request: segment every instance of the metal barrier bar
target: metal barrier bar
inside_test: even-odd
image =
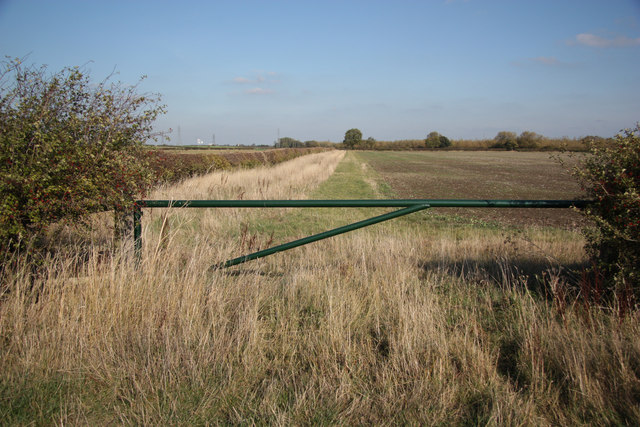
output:
[[[290,242],[233,259],[220,264],[214,267],[221,268],[225,268],[263,257],[317,241],[375,224],[426,209],[430,207],[427,203],[423,205],[416,205],[405,208],[344,226],[303,238]]]
[[[493,208],[555,208],[584,207],[589,202],[582,200],[491,200],[469,199],[349,199],[345,200],[143,200],[137,201],[135,205],[145,208],[167,208],[171,207],[182,208],[304,208],[339,207],[343,208],[400,207],[428,204],[432,207],[462,207]]]
[[[225,268],[263,257],[354,230],[433,207],[490,208],[582,208],[592,202],[584,200],[496,200],[488,199],[484,200],[468,199],[354,199],[350,200],[140,200],[135,202],[133,216],[134,238],[134,247],[136,259],[140,260],[142,245],[141,220],[142,208],[299,208],[362,208],[387,207],[404,208],[398,210],[297,240],[236,258],[214,266],[214,268]]]

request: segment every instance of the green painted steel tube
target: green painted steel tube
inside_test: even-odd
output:
[[[216,267],[227,267],[238,264],[333,236],[431,207],[490,208],[582,208],[593,202],[588,200],[505,200],[487,199],[483,200],[475,199],[349,199],[347,200],[140,200],[136,201],[134,212],[134,246],[137,258],[140,258],[142,245],[141,236],[141,208],[302,208],[365,208],[386,207],[405,208],[393,212],[288,243],[231,260]]]
[[[427,204],[417,204],[395,211],[364,220],[327,231],[263,250],[236,258],[214,266],[214,268],[225,268],[240,264],[248,261],[264,257],[310,243],[362,228],[368,226],[399,217],[423,210],[431,207]]]
[[[141,219],[142,213],[141,206],[136,203],[133,210],[133,225],[134,247],[134,255],[137,263],[141,260],[142,243],[142,237],[141,239],[142,232]]]
[[[142,200],[135,202],[145,208],[166,208],[170,207],[203,208],[320,208],[328,207],[355,208],[386,207],[405,207],[428,204],[432,207],[498,208],[564,208],[575,207],[580,208],[585,206],[590,202],[583,200],[503,200],[447,199],[353,199],[351,200]]]

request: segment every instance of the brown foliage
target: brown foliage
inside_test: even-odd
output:
[[[156,182],[175,182],[187,178],[208,173],[217,170],[223,170],[235,168],[250,168],[265,165],[271,165],[290,160],[303,155],[324,151],[324,148],[290,148],[288,149],[278,149],[263,151],[240,151],[209,153],[198,152],[194,153],[174,152],[162,150],[147,151],[147,156],[150,166],[153,171]]]

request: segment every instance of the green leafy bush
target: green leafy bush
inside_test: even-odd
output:
[[[579,167],[574,169],[574,174],[580,181],[587,193],[595,202],[583,210],[587,217],[593,220],[594,226],[585,230],[587,249],[594,262],[596,273],[601,276],[610,291],[627,304],[635,304],[640,296],[640,124],[636,128],[624,130],[612,140],[593,139],[587,142],[590,154]]]
[[[428,134],[427,138],[425,138],[425,147],[428,148],[434,148],[438,146],[439,146],[440,141],[439,140],[439,136],[440,136],[438,132],[433,131]]]
[[[513,150],[518,147],[518,143],[516,133],[508,131],[500,131],[494,139],[494,144],[491,146],[494,148],[503,148],[507,150]]]
[[[289,137],[284,137],[275,142],[275,148],[300,148],[305,147],[305,143],[302,142],[296,139]]]
[[[152,123],[158,115],[164,112],[157,95],[141,95],[136,93],[137,86],[126,86],[105,80],[97,84],[92,83],[85,72],[75,66],[50,75],[45,68],[25,67],[17,60],[2,63],[0,73],[0,241],[3,249],[15,248],[17,244],[39,234],[47,225],[65,218],[78,219],[89,213],[108,209],[125,210],[146,188],[150,181],[150,175],[142,156],[144,142],[152,136]]]
[[[377,141],[372,137],[368,137],[367,139],[362,141],[361,145],[363,149],[365,149],[369,150],[374,149],[375,146]]]
[[[425,148],[444,148],[449,147],[452,145],[450,140],[446,136],[442,135],[437,132],[433,131],[434,132],[430,132],[425,140]]]
[[[452,144],[449,138],[443,135],[440,135],[440,143],[439,148],[443,148],[450,147]]]
[[[517,138],[517,146],[520,148],[531,149],[535,149],[540,147],[545,140],[543,136],[531,131],[523,131]]]

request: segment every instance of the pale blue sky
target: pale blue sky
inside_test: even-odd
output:
[[[179,125],[183,144],[194,143],[197,137],[210,142],[214,133],[218,144],[272,144],[279,134],[297,139],[342,141],[346,129],[357,127],[368,137],[384,140],[424,138],[433,129],[452,138],[492,138],[500,130],[522,131],[531,130],[551,137],[597,135],[610,136],[640,120],[640,0],[537,0],[331,1],[62,1],[0,0],[0,55],[27,58],[27,63],[46,64],[53,70],[84,63],[98,81],[117,69],[119,81],[135,83],[142,74],[149,75],[140,88],[145,91],[161,93],[169,113],[157,122],[157,130],[173,128],[172,141],[177,144]]]

